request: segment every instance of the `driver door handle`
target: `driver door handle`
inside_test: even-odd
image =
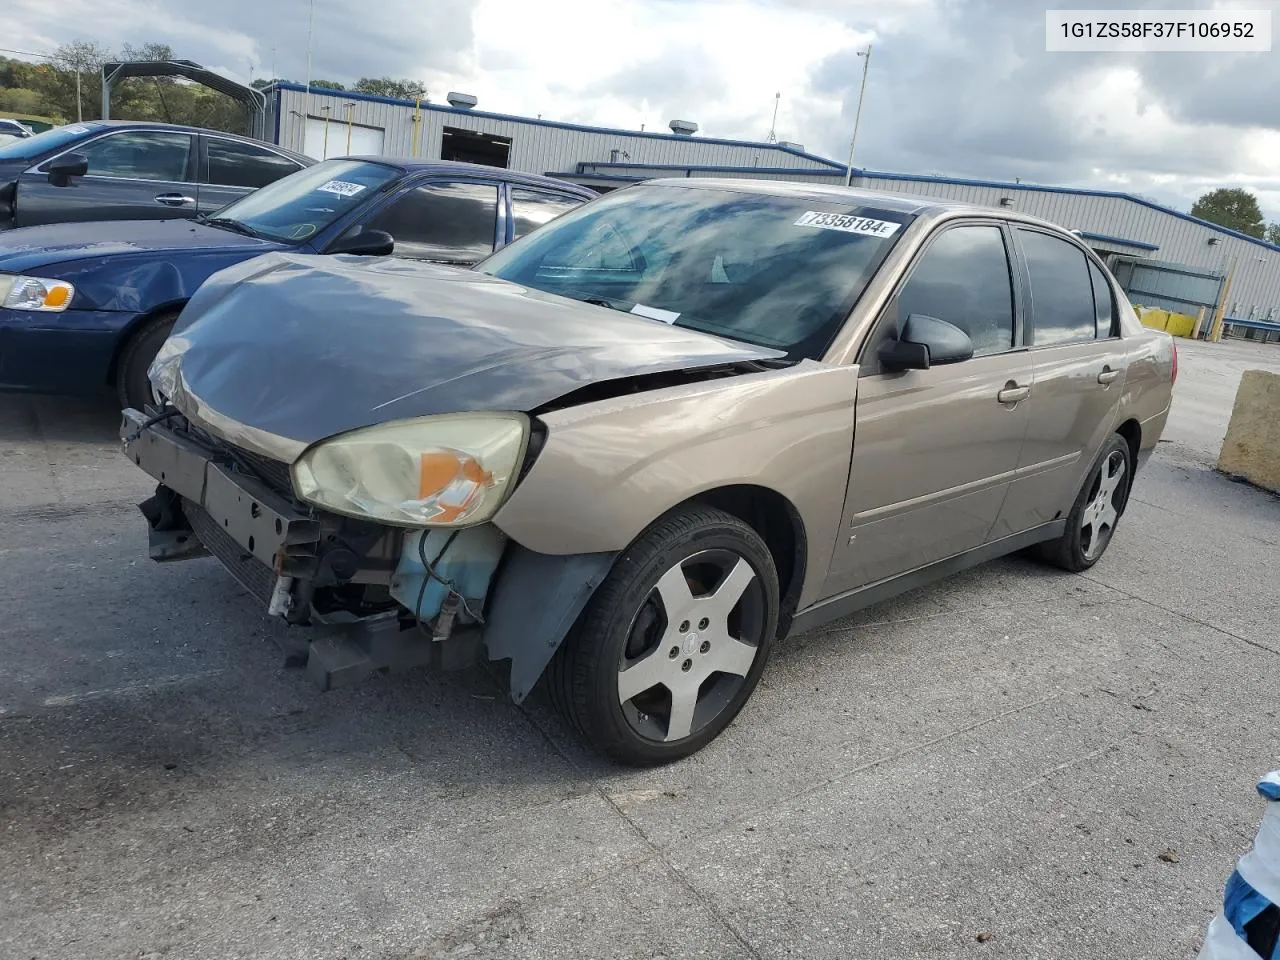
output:
[[[186,196],[175,192],[156,195],[154,201],[163,205],[174,207],[184,206],[195,202],[194,197]]]
[[[1109,365],[1105,365],[1097,377],[1097,383],[1104,385],[1108,385],[1114,381],[1119,375],[1120,371],[1111,369]]]
[[[1001,389],[997,395],[998,402],[1005,404],[1013,404],[1025,399],[1031,394],[1031,386],[1019,386],[1016,382],[1011,380]]]

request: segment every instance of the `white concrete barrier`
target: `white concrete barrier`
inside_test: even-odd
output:
[[[1280,492],[1280,374],[1259,370],[1248,370],[1243,373],[1236,396],[1227,434],[1220,452],[1218,467],[1223,472],[1241,477],[1259,487]]]

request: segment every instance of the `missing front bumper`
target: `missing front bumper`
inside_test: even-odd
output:
[[[140,506],[149,523],[150,555],[159,562],[188,559],[208,553],[216,557],[242,586],[277,614],[288,613],[292,606],[291,586],[295,581],[316,576],[321,529],[321,521],[301,512],[260,480],[235,472],[214,460],[208,450],[132,409],[123,412],[120,433],[126,455],[161,484],[157,494]]]

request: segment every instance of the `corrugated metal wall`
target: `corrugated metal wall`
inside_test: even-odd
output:
[[[902,179],[882,175],[859,178],[858,185],[903,194],[922,195],[999,207],[1002,196],[1012,198],[1012,209],[1038,216],[1068,228],[1159,245],[1158,250],[1149,252],[1152,257],[1221,272],[1229,270],[1234,259],[1237,268],[1227,300],[1227,314],[1241,318],[1280,319],[1280,251],[1250,242],[1125,198],[1031,189],[1019,184],[1018,188]],[[1210,246],[1209,239],[1216,239],[1220,242]]]
[[[767,144],[751,145],[728,144],[698,137],[643,136],[600,130],[581,130],[516,119],[505,119],[424,105],[415,131],[413,105],[344,99],[341,94],[307,93],[282,89],[278,143],[301,152],[304,141],[304,116],[329,117],[333,124],[351,123],[384,128],[387,155],[439,158],[444,126],[511,138],[510,168],[530,173],[573,172],[580,161],[610,162],[615,149],[627,154],[626,160],[638,164],[675,164],[784,167],[800,170],[823,168],[820,163]]]

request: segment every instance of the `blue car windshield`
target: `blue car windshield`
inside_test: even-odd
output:
[[[820,358],[913,215],[866,206],[857,196],[779,196],[747,190],[652,184],[617,191],[565,214],[485,260],[475,269],[534,289],[785,352],[791,358]]]
[[[264,238],[289,243],[302,243],[378,193],[380,189],[401,175],[401,169],[383,164],[360,160],[336,159],[322,162],[275,181],[220,209],[209,217],[210,222],[231,221]]]
[[[73,124],[65,126],[56,127],[28,138],[17,140],[0,146],[0,160],[31,159],[62,147],[82,138],[96,131],[102,125],[96,124]]]

